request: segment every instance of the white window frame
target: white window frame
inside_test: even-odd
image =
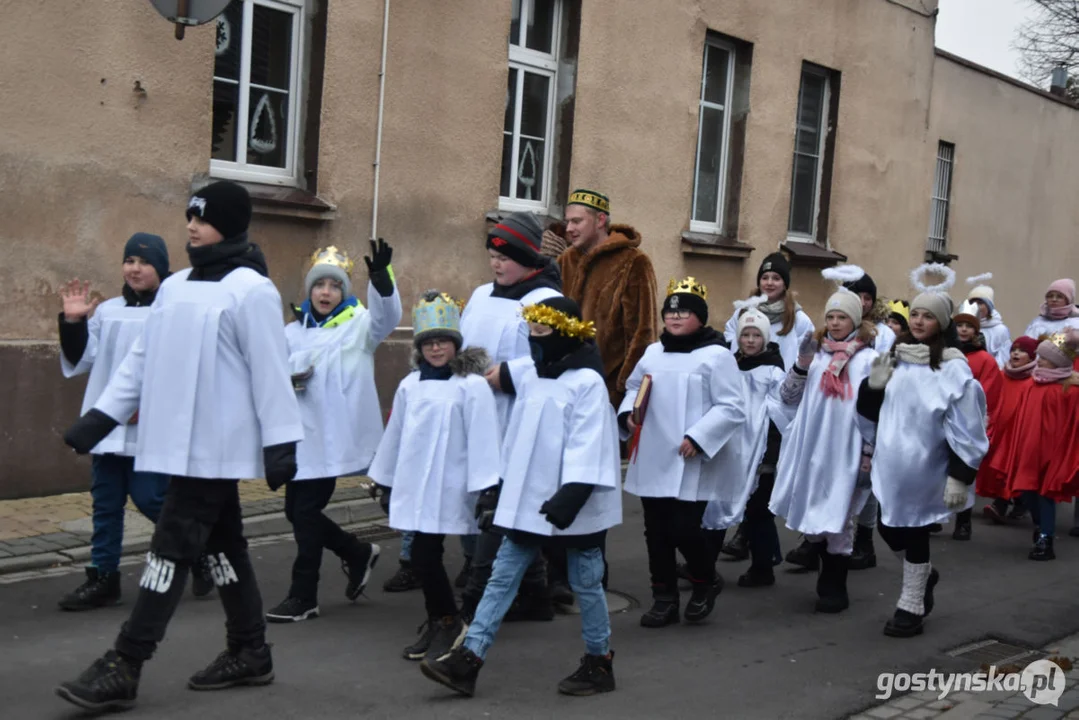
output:
[[[690,231],[711,234],[722,234],[724,230],[724,218],[729,166],[729,149],[731,122],[731,108],[733,95],[736,57],[736,48],[732,44],[716,38],[707,38],[705,45],[705,56],[703,57],[701,91],[699,103],[698,133],[693,181],[693,192],[690,225]],[[697,221],[697,188],[700,166],[701,140],[703,133],[703,121],[705,108],[717,109],[723,112],[720,179],[717,189],[717,198],[714,222]],[[707,54],[710,48],[717,48],[728,53],[726,91],[723,106],[705,100],[708,61]]]
[[[517,182],[523,97],[524,75],[525,71],[550,78],[547,106],[547,123],[543,162],[544,178],[538,200],[529,201],[513,197],[499,196],[498,208],[502,211],[518,211],[547,212],[550,204],[549,194],[552,182],[551,176],[555,128],[556,100],[563,6],[563,0],[555,0],[552,45],[552,53],[544,53],[530,49],[525,46],[527,36],[528,18],[532,17],[534,10],[534,0],[521,0],[518,44],[509,43],[508,57],[508,69],[518,70],[518,78],[514,99],[514,121],[510,171],[510,192],[514,194]],[[499,191],[501,194],[501,164],[499,165]],[[499,132],[504,143],[505,127]]]
[[[927,249],[933,252],[946,253],[948,246],[948,221],[951,202],[950,198],[955,166],[956,144],[939,139],[938,146],[930,211],[929,228],[927,235]],[[943,211],[938,213],[938,207]]]
[[[305,14],[305,0],[243,0],[243,27],[240,55],[239,101],[236,122],[236,140],[243,148],[236,148],[236,162],[210,158],[210,175],[216,178],[286,186],[298,186],[298,160],[302,134],[299,127],[302,84],[301,73],[303,65]],[[255,4],[293,15],[289,92],[289,101],[286,164],[284,168],[278,168],[249,164],[245,160],[249,132],[248,123],[251,84],[250,80],[253,15]],[[221,81],[231,83],[235,81],[215,77],[214,82]]]
[[[809,65],[803,65],[800,75],[798,101],[796,109],[794,147],[792,156],[791,193],[788,214],[788,223],[787,240],[796,242],[816,243],[819,232],[819,219],[823,172],[827,139],[831,132],[831,73],[827,69]],[[794,170],[796,157],[800,154],[797,149],[797,140],[798,124],[802,102],[803,77],[807,74],[820,76],[825,80],[819,134],[819,145],[817,149],[817,165],[813,209],[812,232],[807,234],[790,230],[792,216],[794,209]]]

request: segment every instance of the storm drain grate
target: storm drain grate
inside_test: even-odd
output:
[[[379,540],[385,540],[399,537],[399,532],[385,525],[373,525],[352,531],[352,533],[357,539],[368,542]]]
[[[989,639],[962,646],[948,652],[949,656],[959,659],[970,661],[978,664],[1001,665],[1012,663],[1030,662],[1046,656],[1043,651],[1008,643],[993,639]]]

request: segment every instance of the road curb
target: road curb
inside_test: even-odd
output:
[[[13,573],[37,569],[62,566],[87,562],[90,558],[90,546],[86,545],[54,551],[0,558],[0,576]],[[339,525],[351,525],[386,518],[378,504],[367,498],[332,503],[322,512]],[[271,535],[291,533],[291,526],[282,510],[244,517],[243,521],[245,536],[250,539]],[[151,534],[140,534],[125,537],[122,546],[122,555],[129,556],[148,552]]]

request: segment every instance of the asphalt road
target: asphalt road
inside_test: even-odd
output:
[[[948,529],[932,541],[933,558],[942,575],[926,634],[910,640],[887,639],[880,630],[893,611],[900,585],[900,564],[877,538],[878,568],[850,574],[851,610],[835,617],[813,614],[815,576],[781,572],[775,588],[747,590],[733,583],[746,563],[720,563],[728,583],[708,624],[648,630],[638,627],[639,608],[612,617],[617,692],[592,698],[559,697],[555,683],[574,670],[582,650],[577,617],[560,615],[554,623],[505,624],[482,672],[475,699],[459,698],[422,677],[416,665],[400,658],[400,649],[412,641],[423,614],[420,593],[383,594],[380,583],[394,571],[398,540],[383,541],[384,554],[366,598],[350,605],[343,596],[344,580],[331,556],[324,563],[320,619],[292,625],[270,625],[277,679],[270,687],[197,694],[185,688],[187,676],[207,664],[224,645],[223,616],[218,602],[184,599],[156,658],[145,666],[138,707],[124,717],[276,720],[290,718],[669,718],[839,718],[873,705],[879,671],[972,670],[971,664],[949,658],[946,651],[989,636],[1037,648],[1079,630],[1079,539],[1058,539],[1058,561],[1043,564],[1027,561],[1030,527],[991,527],[976,517],[972,543],[953,542]],[[72,615],[54,609],[57,598],[76,584],[78,576],[46,577],[0,586],[0,714],[7,719],[29,720],[79,717],[79,712],[52,694],[56,683],[75,676],[110,645],[134,598],[140,567],[126,566],[124,606]],[[648,583],[639,504],[628,496],[626,523],[610,534],[611,587],[647,603]],[[252,550],[267,606],[284,597],[293,547],[288,540],[256,547]],[[459,546],[448,542],[451,576],[459,568]],[[1070,527],[1071,506],[1062,507],[1059,526]],[[783,531],[784,550],[792,546],[794,535]]]

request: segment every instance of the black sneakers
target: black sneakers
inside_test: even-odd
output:
[[[266,613],[266,621],[274,623],[281,623],[296,622],[319,617],[319,608],[317,602],[292,597],[288,597]]]
[[[972,525],[970,519],[962,520],[957,518],[956,524],[952,536],[953,540],[964,541],[970,541],[972,534]]]
[[[923,624],[923,617],[898,608],[893,617],[886,624],[883,631],[886,636],[902,638],[913,637],[923,633],[924,629]]]
[[[376,544],[357,541],[355,553],[346,560],[342,559],[342,569],[348,578],[345,594],[350,601],[356,600],[364,590],[370,578],[371,573],[379,558],[381,548]]]
[[[743,525],[740,524],[734,536],[722,546],[721,552],[737,560],[744,560],[749,558],[750,552],[747,534],[743,530]]]
[[[59,607],[66,611],[84,611],[119,604],[121,599],[120,575],[118,571],[102,573],[95,566],[85,567],[86,581],[59,601]]]
[[[441,625],[441,619],[433,617],[424,621],[417,630],[419,636],[415,642],[405,648],[402,653],[403,657],[408,660],[418,661],[423,660],[427,656],[433,641],[440,629]]]
[[[691,596],[685,608],[684,617],[687,622],[701,622],[710,615],[714,608],[717,597],[722,592],[725,583],[721,575],[715,573],[715,579],[710,583],[694,583]]]
[[[470,697],[474,695],[475,685],[479,672],[483,665],[483,660],[462,645],[440,657],[429,657],[421,663],[420,668],[423,675],[429,679],[466,696]]]
[[[849,562],[849,570],[859,570],[875,568],[877,563],[873,541],[873,529],[858,524],[853,544],[853,550]]]
[[[654,596],[653,606],[641,616],[640,625],[646,628],[660,628],[680,622],[679,596],[675,593],[662,593]]]
[[[606,656],[588,655],[583,656],[578,670],[558,684],[558,691],[563,694],[574,696],[588,696],[615,690],[615,681],[613,673],[613,651]]]
[[[436,659],[448,653],[463,641],[469,626],[458,616],[447,616],[442,618],[432,620],[432,624],[437,628],[427,652],[427,657]]]
[[[796,565],[809,571],[817,571],[820,564],[820,559],[819,548],[808,540],[804,540],[799,546],[791,550],[786,556],[786,562]]]
[[[223,652],[205,669],[194,674],[188,681],[188,687],[193,690],[217,690],[244,685],[266,685],[272,683],[274,679],[273,664],[269,645],[265,644],[256,651],[248,648],[230,649]]]
[[[1028,555],[1028,559],[1036,561],[1049,561],[1055,559],[1054,542],[1054,537],[1040,534],[1039,535]]]
[[[768,587],[775,585],[775,577],[774,572],[771,567],[765,568],[758,568],[751,566],[746,572],[737,579],[737,586],[745,588]]]
[[[136,700],[141,666],[123,658],[115,650],[110,650],[103,657],[98,659],[74,681],[62,683],[56,690],[58,696],[86,710],[97,712],[128,709],[134,706]]]
[[[215,584],[210,568],[210,564],[207,557],[203,554],[199,559],[192,567],[192,591],[194,596],[198,598],[204,597],[208,595],[213,591]]]
[[[400,561],[400,566],[396,573],[384,583],[383,588],[384,592],[403,592],[420,589],[422,584],[419,578],[411,568],[411,564],[405,561]]]

